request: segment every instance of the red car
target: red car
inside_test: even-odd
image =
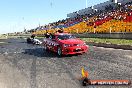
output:
[[[64,55],[74,54],[83,53],[87,52],[88,48],[88,47],[85,42],[77,38],[71,34],[65,33],[57,33],[53,35],[48,38],[45,38],[43,41],[44,48],[47,50],[49,50],[57,53],[59,56]]]

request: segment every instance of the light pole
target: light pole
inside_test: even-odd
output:
[[[86,5],[86,9],[87,7],[87,0],[86,0],[86,4],[85,2]]]
[[[40,17],[38,20],[38,25],[40,28]]]
[[[23,16],[22,19],[23,23],[22,21],[24,28],[23,26],[25,32],[26,27],[25,29],[25,18]]]

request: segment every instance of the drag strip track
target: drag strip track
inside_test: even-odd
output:
[[[127,79],[132,80],[132,51],[130,50],[122,50],[118,49],[106,48],[90,46],[90,48],[88,52],[82,55],[75,55],[71,56],[59,57],[54,53],[49,51],[48,52],[44,50],[42,46],[27,44],[25,40],[23,39],[8,39],[3,41],[8,43],[8,44],[0,46],[0,88],[83,88],[80,81],[79,82],[79,78],[81,75],[81,67],[84,66],[86,70],[88,70],[90,79]],[[132,84],[128,86],[88,86],[85,88],[132,88]]]

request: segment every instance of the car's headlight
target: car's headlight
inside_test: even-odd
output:
[[[68,44],[63,44],[64,47],[70,47],[72,45]]]

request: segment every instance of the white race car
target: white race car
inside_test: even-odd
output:
[[[39,45],[43,43],[38,39],[28,38],[27,38],[27,43],[32,44],[34,44]]]
[[[43,43],[38,39],[33,39],[33,44],[36,44],[39,45]]]

